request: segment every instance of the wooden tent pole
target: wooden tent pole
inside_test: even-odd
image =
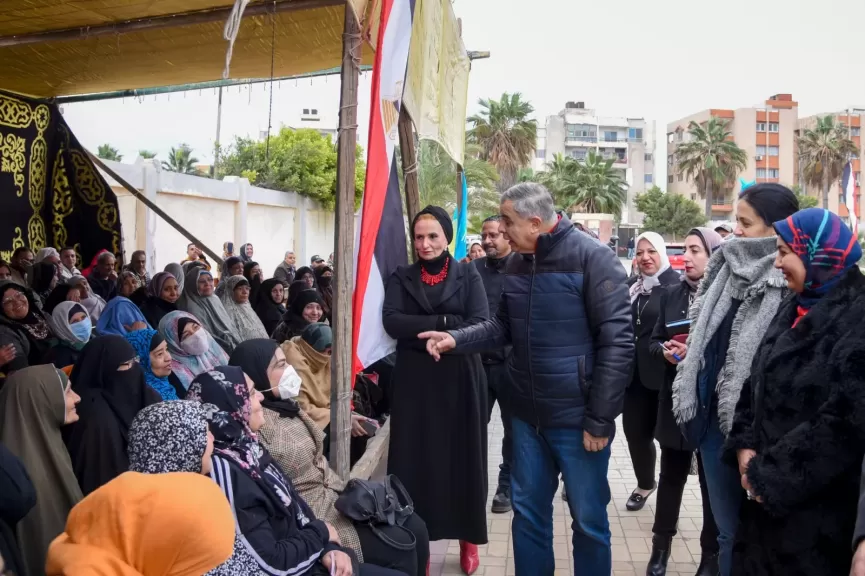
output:
[[[354,273],[353,265],[357,112],[361,38],[359,22],[351,6],[346,2],[344,27],[338,143],[335,243],[334,247],[336,287],[334,293],[332,318],[333,326],[333,337],[331,378],[330,465],[342,479],[348,479],[350,471],[351,405],[353,382],[352,298]]]
[[[399,139],[401,156],[405,187],[406,210],[409,223],[411,223],[415,216],[420,210],[418,170],[412,119],[403,105],[400,112],[398,125]],[[412,249],[412,261],[416,257]]]

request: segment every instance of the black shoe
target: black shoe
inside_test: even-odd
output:
[[[562,489],[561,496],[563,501],[566,502],[567,502],[567,498],[566,489],[564,485],[563,484]]]
[[[635,491],[632,493],[627,502],[626,505],[627,510],[632,511],[639,511],[644,507],[646,502],[651,494],[656,490],[657,484],[649,492],[649,493],[644,496]]]
[[[653,539],[652,549],[650,559],[646,569],[646,576],[665,576],[668,562],[671,552],[671,547],[672,539],[668,538],[661,538],[656,535]]]
[[[492,501],[491,512],[497,514],[509,513],[512,509],[510,489],[506,488],[500,488],[496,493]]]
[[[701,556],[701,560],[695,576],[718,576],[720,572],[719,565],[719,556],[717,552],[712,554],[704,554]]]

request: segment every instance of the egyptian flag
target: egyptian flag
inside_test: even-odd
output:
[[[412,29],[414,0],[383,0],[380,26],[373,70],[367,172],[357,242],[356,274],[353,298],[354,373],[359,372],[395,350],[395,341],[385,333],[382,323],[382,308],[387,280],[396,268],[408,262],[402,205],[397,173],[395,150],[398,139],[398,121],[401,107]]]

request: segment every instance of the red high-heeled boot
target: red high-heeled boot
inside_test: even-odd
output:
[[[428,560],[426,570],[426,576],[430,576],[431,559],[428,558]]]
[[[480,564],[477,545],[462,541],[460,541],[460,565],[462,570],[465,574],[470,576],[476,572]]]

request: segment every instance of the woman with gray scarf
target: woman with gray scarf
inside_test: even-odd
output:
[[[786,290],[784,275],[773,267],[777,249],[773,223],[798,212],[798,200],[790,190],[780,185],[768,183],[752,186],[741,193],[737,205],[735,238],[723,243],[710,259],[704,277],[689,311],[691,326],[685,347],[677,352],[681,359],[672,388],[673,412],[688,441],[698,447],[702,458],[712,510],[718,529],[720,575],[731,575],[732,550],[741,503],[744,495],[738,471],[720,460],[725,437],[729,434],[735,409],[743,384],[749,376],[753,356],[778,310]]]

